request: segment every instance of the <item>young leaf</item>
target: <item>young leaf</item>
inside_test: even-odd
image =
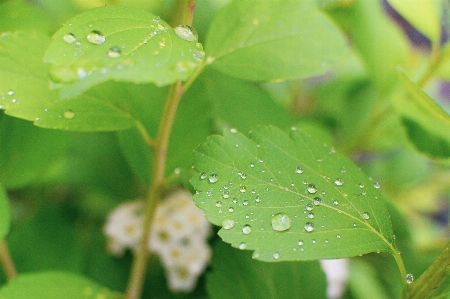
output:
[[[222,226],[219,234],[224,241],[242,249],[254,250],[254,258],[268,261],[325,259],[348,257],[376,251],[396,252],[389,215],[379,192],[378,185],[369,178],[348,159],[336,153],[334,148],[319,143],[310,136],[293,129],[290,136],[278,129],[270,127],[260,127],[252,132],[251,140],[234,130],[225,131],[223,136],[212,136],[194,152],[194,166],[201,173],[191,179],[191,183],[198,192],[194,197],[196,204],[205,211],[206,217],[214,224]]]
[[[320,267],[318,262],[286,263],[266,263],[251,259],[251,253],[234,249],[221,242],[216,242],[212,259],[212,271],[207,274],[207,280],[206,284],[210,299],[227,299],[238,298],[242,299],[246,298],[250,299],[257,298],[278,298],[282,299],[295,298],[313,298],[317,299],[322,298],[328,298],[325,294],[326,285],[325,276]]]
[[[82,13],[70,19],[66,23],[53,37],[53,41],[46,52],[45,61],[52,63],[51,73],[54,79],[61,82],[73,82],[63,88],[62,97],[67,98],[73,97],[95,85],[108,80],[125,81],[137,83],[150,82],[160,86],[168,85],[180,79],[184,80],[188,78],[202,60],[204,55],[201,44],[197,44],[197,34],[193,28],[186,26],[172,28],[158,17],[136,8],[126,7],[114,7],[106,6],[96,8]]]
[[[297,79],[320,74],[330,69],[333,65],[345,52],[345,39],[341,33],[319,10],[314,1],[284,0],[280,1],[248,0],[235,0],[220,11],[212,22],[207,35],[205,46],[208,56],[207,61],[213,68],[232,76],[251,81],[284,80]]]
[[[109,290],[86,278],[73,274],[65,272],[55,272],[43,272],[23,274],[12,280],[0,289],[0,297],[3,299],[42,299],[55,298],[76,299],[83,298],[92,299],[96,298],[113,299],[123,298],[123,295]]]
[[[405,128],[409,139],[419,151],[435,158],[446,158],[450,157],[450,116],[429,96],[419,87],[415,84],[399,69],[398,74],[409,96],[410,97],[400,96],[393,98],[393,103],[400,116],[401,121]]]
[[[0,242],[6,236],[9,231],[10,223],[10,217],[9,200],[5,189],[3,185],[0,182]]]

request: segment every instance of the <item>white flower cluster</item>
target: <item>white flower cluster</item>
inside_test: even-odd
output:
[[[179,189],[169,194],[157,207],[150,234],[148,246],[149,251],[159,254],[168,277],[169,287],[174,291],[191,291],[194,287],[198,277],[204,270],[210,259],[211,251],[206,241],[211,232],[211,226],[204,216],[203,211],[196,207],[191,198],[191,194],[185,190]],[[104,231],[108,238],[108,250],[115,255],[122,255],[125,249],[136,250],[142,235],[143,217],[143,201],[135,201],[122,204],[109,215]]]

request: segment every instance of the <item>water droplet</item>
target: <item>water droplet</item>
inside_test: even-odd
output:
[[[365,220],[369,220],[370,216],[368,212],[364,212],[362,215],[362,216]]]
[[[10,90],[7,92],[8,96],[12,96],[16,93],[12,90]]]
[[[235,221],[231,219],[226,219],[222,221],[222,226],[224,229],[228,230],[234,227]]]
[[[297,244],[300,246],[302,246],[304,244],[303,240],[299,240]]]
[[[252,230],[250,225],[246,225],[242,228],[242,232],[246,235],[250,234]]]
[[[336,186],[342,186],[344,183],[342,179],[338,178],[337,178],[334,183]]]
[[[307,205],[306,203],[305,209],[308,211],[312,211],[314,208],[314,204],[310,203],[308,203]]]
[[[255,164],[254,166],[254,163],[250,163],[250,168],[254,168]]]
[[[342,167],[340,170],[341,173],[345,173],[346,171],[345,167]]]
[[[296,168],[295,172],[298,174],[302,174],[304,172],[303,168],[299,166],[299,167]]]
[[[330,154],[334,154],[335,152],[335,151],[334,147],[331,147],[329,152]]]
[[[209,197],[213,196],[213,191],[212,190],[208,190],[206,193],[207,196]]]
[[[338,233],[336,236],[337,239],[340,239],[341,237]]]
[[[222,196],[224,199],[228,199],[230,196],[230,192],[228,191],[224,191]]]
[[[245,250],[247,246],[246,247],[246,243],[242,242],[239,246],[238,248],[241,250]]]
[[[261,202],[261,199],[258,195],[255,200],[257,203]]]
[[[203,171],[200,175],[200,179],[204,180],[205,179],[207,178],[207,174],[204,172]]]
[[[309,184],[307,188],[308,193],[313,194],[317,192],[317,186],[313,184]]]
[[[233,213],[234,212],[234,208],[231,207],[227,210],[231,213]]]
[[[209,177],[209,182],[212,183],[216,183],[218,180],[218,175],[216,173],[212,172]]]
[[[315,213],[311,212],[309,214],[308,212],[307,218],[312,219],[314,218],[314,214]]]
[[[75,115],[73,111],[72,110],[68,110],[63,113],[64,118],[69,119],[75,118],[74,117]]]
[[[105,43],[106,39],[106,38],[101,32],[94,30],[95,31],[91,31],[87,36],[87,40],[91,43],[97,45],[101,45]]]
[[[240,175],[241,179],[245,179],[244,180],[247,178],[247,174],[245,173],[243,173]]]
[[[339,204],[339,201],[337,200],[333,200],[332,203],[335,207],[336,206]]]
[[[244,206],[247,206],[248,204],[248,200],[244,200],[243,203]]]
[[[222,202],[221,201],[217,201],[215,205],[215,206],[220,208],[221,206],[222,208]]]
[[[246,187],[245,186],[241,186],[239,190],[241,193],[245,193],[246,191]]]
[[[280,213],[273,216],[271,221],[272,229],[276,231],[284,231],[288,230],[291,226],[291,220],[288,215],[283,213]]]
[[[205,52],[203,51],[194,51],[192,55],[194,60],[198,62],[200,62],[204,59],[205,55]]]
[[[77,41],[76,37],[72,33],[68,33],[63,36],[63,40],[67,43],[69,44],[73,44]]]
[[[362,188],[361,189],[365,187],[366,186],[362,183],[361,182],[358,186],[360,187],[358,188]]]
[[[197,42],[198,38],[198,37],[197,33],[195,29],[188,25],[178,25],[174,30],[175,34],[182,39],[186,41],[193,42]]]
[[[380,188],[380,184],[377,182],[375,182],[373,186],[375,189],[379,189]]]
[[[276,251],[273,255],[273,257],[276,261],[277,260],[280,258],[280,254],[277,252]]]
[[[119,58],[121,55],[121,49],[119,47],[115,46],[114,46],[110,48],[108,52],[108,56],[111,58]]]
[[[409,284],[413,283],[414,279],[414,276],[411,274],[406,274],[406,283]]]
[[[308,222],[304,225],[304,229],[308,232],[310,232],[314,231],[314,224],[312,222]]]
[[[315,241],[317,240],[313,239],[311,240],[312,244],[315,244],[317,242]]]
[[[158,16],[154,16],[153,21],[157,23],[161,21],[161,18]]]
[[[237,198],[233,198],[232,202],[235,203],[239,202],[238,201]]]
[[[315,197],[314,200],[314,205],[321,205],[322,203],[322,199],[319,197]]]

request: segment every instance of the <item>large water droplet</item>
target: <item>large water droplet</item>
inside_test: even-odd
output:
[[[336,186],[342,186],[344,183],[342,179],[338,178],[337,178],[334,183]]]
[[[121,55],[121,49],[119,47],[115,46],[114,46],[110,48],[108,52],[108,56],[112,58],[119,58]]]
[[[182,39],[191,42],[197,42],[198,38],[198,37],[197,33],[195,29],[188,25],[178,25],[174,30],[175,34]]]
[[[106,39],[106,37],[100,32],[96,30],[92,31],[87,35],[87,40],[91,43],[97,45],[101,45],[105,43]]]
[[[212,183],[216,183],[218,180],[218,175],[216,173],[212,172],[209,177],[209,182]]]
[[[235,221],[231,219],[226,219],[222,221],[222,226],[224,229],[228,230],[234,227]]]
[[[68,110],[63,113],[64,118],[69,119],[75,118],[74,117],[75,115],[73,111],[72,110]]]
[[[276,251],[273,255],[273,257],[276,261],[277,260],[280,258],[280,254],[277,252]]]
[[[291,220],[288,215],[283,213],[281,213],[274,215],[272,218],[272,226],[273,230],[278,231],[284,231],[288,230],[291,226]]]
[[[362,215],[362,216],[365,220],[369,220],[370,216],[368,212],[364,212]]]
[[[76,37],[72,33],[68,33],[63,36],[63,40],[67,43],[69,44],[73,44],[77,41]]]
[[[308,193],[313,194],[317,192],[317,186],[313,184],[309,184],[307,188]]]
[[[314,231],[314,224],[312,222],[308,222],[304,225],[304,229],[308,232],[310,232]]]
[[[246,225],[242,228],[242,232],[247,235],[251,233],[252,230],[250,225]]]
[[[406,283],[409,284],[413,283],[414,279],[414,276],[411,274],[406,274]]]

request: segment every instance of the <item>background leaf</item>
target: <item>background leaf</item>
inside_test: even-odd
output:
[[[263,1],[237,0],[228,5],[219,12],[212,22],[206,38],[205,47],[208,56],[207,61],[213,68],[232,76],[251,81],[286,80],[297,79],[321,74],[332,68],[334,63],[345,53],[345,40],[341,33],[318,9],[313,1]]]
[[[395,248],[389,215],[378,190],[378,185],[372,181],[348,159],[335,153],[334,148],[317,143],[313,138],[299,131],[292,131],[290,137],[278,129],[268,126],[253,130],[251,139],[233,131],[225,131],[223,136],[212,136],[194,152],[194,166],[200,174],[192,178],[191,183],[198,192],[194,197],[196,204],[205,211],[206,217],[214,224],[222,226],[219,234],[224,241],[242,249],[255,250],[253,258],[269,261],[282,260],[306,260],[349,257],[375,251],[395,252]],[[320,140],[320,136],[313,137]]]
[[[211,299],[246,298],[250,299],[257,298],[276,298],[280,299],[301,298],[327,298],[325,294],[326,285],[325,276],[321,270],[318,262],[284,263],[266,263],[251,259],[251,253],[234,249],[221,241],[215,243],[212,260],[212,270],[207,276],[206,286]],[[236,273],[231,276],[230,273]]]
[[[51,22],[49,16],[44,12],[37,7],[27,2],[23,1],[8,1],[8,2],[0,4],[0,32],[14,31],[21,30],[35,30],[43,32],[48,34],[52,33],[50,28]]]
[[[98,298],[111,299],[122,298],[122,295],[112,292],[105,288],[86,278],[65,272],[39,272],[37,273],[23,274],[12,280],[5,286],[0,289],[0,297],[6,299],[37,299],[60,298],[72,299],[87,298]]]
[[[104,6],[84,12],[67,21],[65,25],[53,35],[53,41],[46,52],[45,61],[52,63],[51,73],[54,79],[61,82],[74,82],[63,87],[61,96],[65,98],[74,97],[92,86],[112,79],[118,81],[125,81],[137,83],[151,82],[159,86],[169,85],[179,79],[185,80],[189,77],[203,57],[201,50],[201,45],[196,43],[197,37],[180,38],[168,24],[151,14],[136,8]]]
[[[10,215],[9,200],[5,189],[3,185],[1,183],[0,185],[0,241],[2,241],[9,231],[10,223]]]

